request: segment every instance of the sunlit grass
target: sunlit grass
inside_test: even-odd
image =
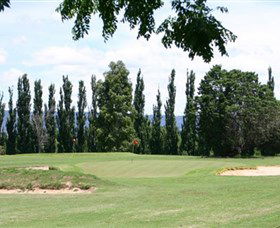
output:
[[[21,167],[45,165],[58,167],[63,171],[82,175],[86,174],[95,175],[100,179],[97,190],[93,194],[80,195],[0,195],[0,226],[7,227],[96,227],[176,227],[180,226],[187,227],[191,226],[204,227],[279,227],[280,207],[280,177],[242,177],[216,176],[217,170],[228,167],[254,167],[260,165],[280,165],[280,157],[273,158],[229,159],[201,158],[177,156],[160,156],[138,155],[127,153],[102,153],[100,154],[48,154],[5,156],[0,156],[1,168],[10,167]],[[4,177],[0,177],[1,183]]]

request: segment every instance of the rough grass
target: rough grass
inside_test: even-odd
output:
[[[111,153],[105,154],[99,153],[97,154],[44,154],[30,155],[0,156],[1,167],[40,166],[46,165],[58,167],[64,171],[83,175],[85,173],[96,175],[100,180],[97,191],[93,194],[81,195],[0,195],[0,226],[5,227],[151,227],[278,227],[280,215],[280,180],[280,176],[256,177],[216,176],[217,171],[223,168],[232,167],[248,167],[280,165],[280,157],[271,158],[231,159],[200,158],[176,156],[159,156],[137,155],[125,153]]]
[[[32,170],[24,168],[4,168],[0,169],[0,189],[5,189],[12,190],[10,189],[32,190],[36,188],[42,189],[46,189],[55,190],[69,188],[79,188],[85,190],[89,189],[95,186],[99,181],[95,176],[72,172],[64,172],[51,167],[50,170]]]

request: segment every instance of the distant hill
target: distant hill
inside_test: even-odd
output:
[[[176,123],[179,130],[181,130],[183,122],[183,116],[176,116]],[[161,125],[164,126],[165,126],[165,116],[162,116]],[[149,118],[152,122],[153,117],[152,115],[148,115]]]
[[[183,122],[183,116],[176,116],[176,121],[178,129],[181,130],[181,129]],[[8,111],[5,111],[4,121],[3,123],[3,127],[6,126],[6,123],[8,115]],[[165,116],[162,117],[161,125],[164,126],[165,124]],[[152,115],[148,115],[148,116],[151,121],[153,117]],[[4,130],[6,130],[5,128]]]

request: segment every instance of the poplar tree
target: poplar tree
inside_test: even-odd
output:
[[[48,105],[45,105],[45,120],[47,135],[47,140],[45,148],[45,151],[49,153],[53,153],[56,152],[57,148],[57,134],[55,114],[56,109],[55,92],[55,85],[53,84],[52,83],[49,87],[49,92]]]
[[[34,147],[32,141],[33,134],[32,133],[32,126],[30,121],[31,105],[30,103],[31,99],[30,90],[30,86],[29,81],[26,74],[23,75],[23,76],[18,79],[18,90],[17,111],[17,117],[18,115],[17,124],[17,130],[18,136],[17,149],[19,153],[30,153],[34,151]]]
[[[275,85],[274,80],[274,76],[272,76],[272,69],[270,66],[268,69],[268,80],[267,84],[272,91],[273,93],[274,91],[274,87]]]
[[[65,152],[64,144],[66,133],[65,135],[66,127],[66,123],[65,125],[66,119],[66,118],[64,106],[64,97],[63,92],[61,87],[60,90],[60,98],[57,109],[57,116],[58,134],[58,152]]]
[[[34,100],[33,98],[34,107],[33,114],[36,115],[42,115],[43,111],[42,113],[43,103],[42,96],[43,94],[42,89],[41,80],[38,80],[34,82]]]
[[[46,140],[46,136],[45,131],[43,124],[43,112],[42,110],[43,106],[43,102],[42,97],[43,93],[42,89],[41,80],[38,80],[34,82],[34,93],[33,106],[34,104],[32,120],[34,137],[33,140],[34,140],[34,144],[35,152],[42,152],[44,148],[44,144]]]
[[[3,102],[4,95],[3,92],[0,96],[0,131],[2,134],[2,127],[4,119],[5,111],[5,104]]]
[[[91,108],[89,116],[89,120],[88,139],[88,150],[91,152],[96,152],[97,150],[97,87],[96,78],[97,77],[93,76],[91,78],[91,87],[92,97]]]
[[[75,108],[71,107],[72,99],[71,100],[72,92],[72,84],[69,80],[68,76],[63,76],[63,85],[61,89],[60,90],[60,99],[58,107],[58,116],[57,120],[58,126],[58,136],[59,148],[59,152],[73,152],[74,147],[75,135]]]
[[[169,80],[168,91],[169,97],[167,101],[166,102],[165,109],[166,129],[166,136],[165,149],[167,154],[178,154],[178,147],[179,139],[178,130],[176,125],[176,121],[174,113],[175,106],[176,88],[174,84],[175,76],[175,70],[173,69]]]
[[[100,112],[98,116],[98,130],[97,132],[99,149],[102,151],[127,152],[132,150],[132,142],[135,135],[133,124],[133,117],[132,94],[132,85],[128,77],[129,73],[122,61],[115,62],[111,62],[109,66],[110,70],[104,74],[105,78],[104,82],[99,82],[98,89],[98,103]]]
[[[147,140],[145,132],[145,118],[144,114],[145,100],[145,95],[143,94],[144,88],[144,81],[142,76],[141,78],[141,71],[140,69],[137,75],[137,79],[135,91],[134,96],[134,103],[133,101],[134,108],[136,112],[135,116],[134,125],[136,136],[140,141],[140,142],[139,146],[135,148],[135,152],[138,153],[144,153],[146,149],[147,145],[146,147]]]
[[[86,120],[85,109],[87,105],[86,94],[86,89],[83,81],[79,81],[79,89],[77,107],[78,107],[77,122],[77,144],[76,151],[79,152],[83,152],[85,151],[86,141],[86,135],[85,128]]]
[[[16,110],[13,106],[13,91],[9,86],[9,100],[8,104],[9,108],[9,117],[8,117],[6,126],[7,130],[7,136],[6,149],[6,153],[10,155],[12,154],[16,154],[16,140],[17,136],[16,127]]]
[[[5,113],[5,103],[3,103],[3,99],[4,95],[3,92],[0,96],[0,146],[4,147],[3,148],[0,152],[0,153],[4,153],[5,152],[4,148],[5,144],[5,140],[6,136],[5,132],[3,130],[3,125]]]
[[[152,128],[151,132],[150,149],[152,154],[162,154],[163,152],[163,142],[161,125],[161,121],[162,117],[161,110],[162,104],[161,99],[161,95],[159,89],[156,97],[157,103],[157,104],[153,106],[153,113]]]
[[[181,144],[180,148],[181,152],[186,152],[190,155],[196,155],[196,108],[194,96],[195,88],[195,75],[193,71],[189,71],[191,73],[187,72],[186,94],[186,105],[184,113],[182,128],[181,135]]]
[[[144,120],[144,153],[148,154],[151,153],[150,146],[151,135],[152,127],[150,119],[149,118],[147,114],[146,117],[145,115],[143,122]]]

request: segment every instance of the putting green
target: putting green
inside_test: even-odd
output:
[[[136,178],[144,178],[167,177],[176,177],[185,175],[191,172],[201,168],[205,168],[205,164],[206,162],[208,167],[219,168],[220,166],[220,162],[212,161],[194,161],[191,163],[187,161],[181,160],[126,160],[124,161],[117,161],[87,162],[78,164],[75,166],[84,172],[84,173],[93,174],[99,177],[113,177]]]

